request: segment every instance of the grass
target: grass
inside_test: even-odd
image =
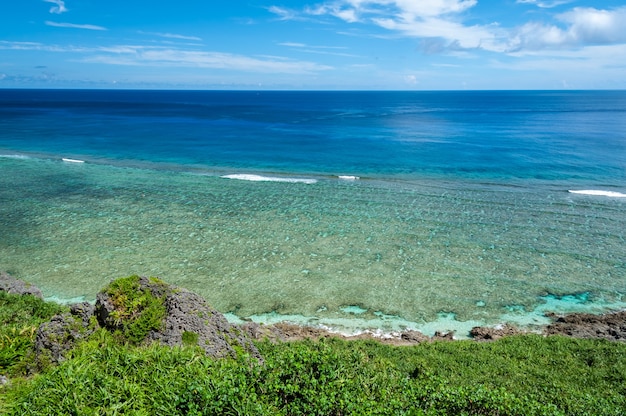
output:
[[[57,304],[44,301],[32,295],[12,295],[0,290],[0,374],[9,375],[23,374],[26,370],[24,360],[26,355],[31,351],[34,341],[37,327],[42,323],[48,321],[52,316],[65,310],[65,308]]]
[[[486,343],[467,341],[425,343],[412,347],[395,347],[371,341],[347,341],[336,339],[273,344],[267,341],[256,343],[266,361],[261,365],[244,357],[217,360],[207,357],[195,343],[191,333],[185,347],[172,348],[156,345],[136,346],[103,329],[99,329],[73,350],[66,361],[29,378],[19,377],[19,372],[8,373],[13,377],[9,386],[0,388],[0,413],[12,415],[293,415],[626,415],[626,343],[521,335]],[[60,307],[52,305],[47,310],[40,301],[13,324],[15,330],[30,328]],[[26,306],[20,298],[0,298],[9,300],[1,304],[0,315],[6,322],[14,311]],[[11,366],[17,365],[27,354],[31,329],[12,337],[26,340],[17,357],[10,360]],[[0,344],[0,354],[10,356],[11,344]]]

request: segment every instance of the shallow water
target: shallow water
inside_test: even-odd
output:
[[[90,300],[111,279],[132,274],[152,275],[198,292],[229,317],[268,322],[285,319],[324,325],[343,331],[418,329],[428,333],[456,329],[462,337],[473,325],[509,322],[532,326],[545,323],[544,311],[598,311],[626,307],[626,102],[626,94],[617,92],[332,93],[102,92],[0,91],[0,269],[40,286],[48,298],[65,301]]]
[[[133,274],[154,275],[202,294],[218,309],[244,318],[254,316],[259,320],[269,320],[272,313],[352,331],[372,327],[380,329],[421,328],[452,314],[456,321],[496,323],[512,313],[522,319],[551,295],[590,294],[589,299],[572,298],[571,307],[586,302],[591,309],[604,302],[620,302],[626,289],[625,203],[624,199],[573,194],[555,184],[506,184],[436,180],[420,181],[341,180],[330,177],[316,177],[315,183],[236,180],[213,175],[84,164],[68,164],[57,160],[0,158],[0,170],[7,172],[0,180],[2,235],[0,246],[0,268],[37,284],[49,297],[94,299],[97,291],[113,278]]]

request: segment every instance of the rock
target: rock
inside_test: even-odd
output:
[[[198,345],[210,356],[217,358],[236,356],[240,353],[244,353],[262,362],[262,358],[254,343],[238,328],[230,324],[222,314],[210,307],[202,297],[185,289],[169,285],[159,279],[133,276],[113,282],[97,295],[95,314],[100,324],[111,331],[118,331],[140,338],[134,340],[146,344],[155,341],[167,346]],[[124,302],[133,299],[129,304],[135,305],[135,309],[130,311]],[[142,316],[155,317],[160,318],[153,321],[145,320]],[[126,293],[117,293],[123,286]],[[143,327],[137,327],[142,322]]]
[[[626,341],[626,311],[621,311],[602,315],[597,315],[582,313],[575,313],[563,316],[559,316],[555,314],[547,314],[547,316],[553,318],[555,321],[546,327],[544,332],[548,335],[564,335],[579,338],[588,338]]]
[[[431,338],[418,331],[412,330],[407,330],[400,333],[389,336],[381,336],[375,333],[369,332],[364,332],[354,335],[346,335],[320,327],[303,325],[286,322],[281,322],[269,325],[263,325],[253,322],[247,322],[238,326],[249,337],[255,340],[268,340],[272,342],[287,342],[303,340],[305,339],[318,340],[325,338],[337,338],[349,341],[366,340],[373,340],[384,344],[401,346],[414,345],[431,340]]]
[[[95,306],[87,302],[81,302],[83,303],[78,303],[70,305],[70,313],[81,320],[84,326],[88,326],[92,317],[93,317],[95,310]]]
[[[430,338],[434,341],[451,341],[455,340],[454,335],[455,331],[444,332],[436,331],[432,338]]]
[[[412,330],[407,330],[403,332],[402,332],[400,336],[403,341],[406,341],[412,344],[415,344],[430,340],[429,339],[429,337],[425,335],[420,332]]]
[[[0,290],[4,291],[11,294],[22,295],[32,295],[37,297],[43,299],[43,296],[41,290],[35,286],[27,282],[22,281],[14,278],[8,274],[4,272],[0,272]]]
[[[96,330],[98,326],[95,320],[91,320],[95,306],[86,302],[72,305],[71,304],[69,313],[64,313],[53,316],[50,321],[40,325],[36,334],[34,348],[36,354],[38,367],[44,366],[48,364],[57,364],[63,361],[67,352],[71,350],[79,341],[84,339],[90,335]]]
[[[470,332],[471,337],[475,340],[480,341],[487,341],[496,340],[506,336],[514,335],[524,333],[517,328],[513,326],[508,324],[498,325],[494,327],[474,327]]]

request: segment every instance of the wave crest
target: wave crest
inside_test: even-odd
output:
[[[277,177],[273,177],[251,174],[231,174],[221,176],[221,178],[242,180],[258,182],[277,182],[298,183],[313,184],[317,182],[317,179],[301,178]]]
[[[586,195],[597,196],[603,196],[617,198],[626,198],[626,194],[618,192],[611,191],[595,190],[569,190],[568,192],[570,193]]]

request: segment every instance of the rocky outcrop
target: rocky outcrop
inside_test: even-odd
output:
[[[11,294],[22,295],[32,295],[42,299],[43,297],[41,290],[35,286],[27,282],[20,280],[14,278],[5,272],[0,271],[0,290]]]
[[[37,359],[37,365],[41,367],[50,364],[57,364],[66,358],[66,354],[80,341],[86,338],[94,332],[98,326],[96,321],[91,319],[94,311],[94,306],[86,302],[75,304],[70,306],[70,312],[56,315],[48,322],[41,324],[37,330],[34,347]]]
[[[474,340],[481,341],[490,341],[499,339],[503,337],[508,336],[520,334],[524,333],[524,332],[515,327],[508,324],[498,325],[494,327],[475,327],[470,331],[470,335]]]
[[[553,314],[547,315],[555,321],[547,326],[544,332],[548,335],[562,335],[579,338],[586,338],[605,339],[619,341],[626,341],[626,311],[622,311],[601,315],[597,315],[581,313],[577,313],[560,316]]]
[[[262,361],[259,351],[249,338],[238,328],[230,324],[223,315],[211,307],[201,296],[184,289],[169,285],[158,279],[135,276],[131,276],[127,282],[113,289],[111,284],[97,295],[95,314],[100,324],[109,330],[136,335],[142,334],[140,343],[158,342],[169,346],[198,345],[210,356],[217,358],[236,356],[241,353]],[[115,290],[131,285],[136,294],[126,293],[119,297]],[[157,320],[142,320],[142,313],[151,316],[162,316]],[[133,297],[132,304],[137,305],[136,310],[129,310],[126,302]],[[143,327],[133,329],[130,325],[138,325],[141,321]]]

